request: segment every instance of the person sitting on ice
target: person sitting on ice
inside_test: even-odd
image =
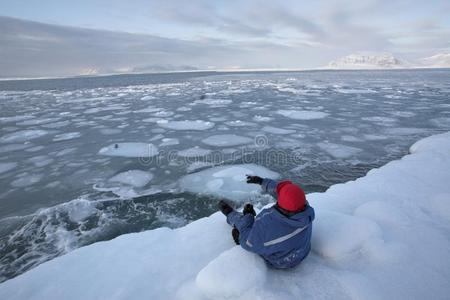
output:
[[[247,183],[261,185],[262,189],[277,198],[277,202],[272,207],[264,209],[257,215],[251,204],[246,204],[242,213],[236,211],[229,204],[223,200],[219,202],[219,208],[223,214],[227,217],[227,223],[233,226],[232,232],[232,236],[235,242],[243,248],[248,251],[258,254],[271,266],[282,269],[295,267],[309,254],[311,246],[312,222],[315,216],[313,208],[308,204],[303,190],[298,186],[289,181],[285,181],[277,182],[271,179],[247,175]]]

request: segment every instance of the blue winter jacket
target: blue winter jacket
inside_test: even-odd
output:
[[[238,229],[240,233],[239,240],[241,245],[244,249],[262,256],[268,264],[276,268],[289,268],[297,266],[310,252],[311,246],[312,222],[315,216],[313,208],[308,203],[303,211],[289,217],[283,214],[274,207],[264,209],[255,217],[250,214],[242,215],[244,214],[234,211],[227,216],[227,222]],[[276,196],[276,186],[279,183],[266,177],[261,185],[264,191]]]

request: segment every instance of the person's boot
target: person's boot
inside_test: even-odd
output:
[[[222,200],[218,203],[219,209],[225,216],[226,216],[234,210],[228,203],[223,200]]]

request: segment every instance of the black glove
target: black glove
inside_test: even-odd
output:
[[[239,236],[240,234],[238,229],[234,227],[232,230],[232,235],[233,239],[237,246],[238,245],[240,244],[239,240]]]
[[[246,175],[247,177],[247,183],[252,184],[259,184],[261,185],[263,180],[264,179],[258,176]]]
[[[220,200],[218,204],[219,210],[226,216],[234,210],[228,203],[223,200]]]
[[[253,214],[251,215],[256,216],[256,213],[254,209],[252,204],[249,203],[244,206],[243,213],[244,215],[249,214]]]

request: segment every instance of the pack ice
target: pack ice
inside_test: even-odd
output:
[[[268,268],[259,256],[246,252],[234,244],[230,235],[231,228],[226,224],[224,216],[217,213],[174,230],[163,228],[120,236],[110,241],[92,244],[42,264],[28,272],[0,284],[0,299],[293,299],[448,299],[450,271],[450,171],[450,132],[423,139],[410,147],[410,154],[397,161],[393,161],[378,169],[371,170],[366,176],[353,181],[332,186],[326,192],[307,194],[308,201],[316,210],[316,220],[313,226],[312,252],[297,268],[281,271]],[[195,193],[209,192],[220,197],[227,191],[244,189],[243,175],[250,170],[262,176],[275,175],[266,170],[247,165],[219,167],[189,175],[180,183]],[[242,194],[238,193],[226,195],[234,199]]]

